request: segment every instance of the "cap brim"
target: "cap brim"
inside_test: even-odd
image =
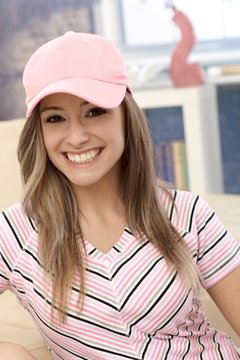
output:
[[[26,116],[29,117],[37,104],[45,97],[52,94],[57,93],[66,93],[74,95],[79,97],[93,104],[101,107],[110,109],[116,107],[120,105],[126,93],[127,85],[121,84],[114,84],[97,80],[84,78],[64,78],[47,86],[34,96],[31,100],[27,101],[27,112]]]

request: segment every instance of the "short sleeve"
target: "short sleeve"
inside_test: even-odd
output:
[[[12,276],[16,267],[16,264],[20,256],[24,251],[25,242],[29,237],[32,231],[32,229],[20,203],[17,203],[0,213],[0,293],[8,289],[12,288]]]
[[[4,226],[5,220],[3,215],[1,212],[0,217],[0,293],[2,293],[6,290],[10,288],[10,283],[9,279],[10,279],[11,270],[10,266],[8,262],[8,254],[7,254],[9,250],[6,245],[7,244],[5,234],[6,236],[5,229],[5,224]]]
[[[209,288],[218,282],[240,265],[240,245],[238,241],[234,239],[224,226],[213,210],[202,198],[198,198],[196,205],[196,215],[195,219],[196,223],[197,239],[198,242],[197,247],[197,264],[202,277],[202,284],[204,288]]]

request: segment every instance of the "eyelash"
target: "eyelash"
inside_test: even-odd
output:
[[[107,113],[108,112],[104,109],[99,107],[97,107],[90,109],[87,113],[87,117],[99,117]]]
[[[50,115],[50,116],[46,118],[46,122],[49,123],[56,123],[62,121],[64,121],[64,118],[62,116],[58,115]]]
[[[99,117],[107,113],[108,112],[104,109],[99,107],[95,107],[91,109],[86,113],[86,117],[88,117],[92,118]],[[52,124],[66,120],[60,115],[51,115],[46,118],[46,123],[52,123]]]

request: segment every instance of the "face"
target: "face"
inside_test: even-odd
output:
[[[120,170],[120,160],[124,150],[124,118],[121,106],[113,109],[104,109],[91,104],[80,98],[69,94],[58,93],[45,97],[40,104],[40,116],[44,142],[48,156],[57,169],[64,174],[75,187],[88,187],[106,181],[115,181],[119,178]]]

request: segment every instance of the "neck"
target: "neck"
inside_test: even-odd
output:
[[[82,215],[87,218],[98,217],[103,218],[107,217],[111,214],[121,214],[125,213],[123,201],[122,190],[118,180],[114,181],[111,179],[108,181],[100,182],[91,186],[87,187],[75,187],[74,191],[77,198],[78,204]]]

